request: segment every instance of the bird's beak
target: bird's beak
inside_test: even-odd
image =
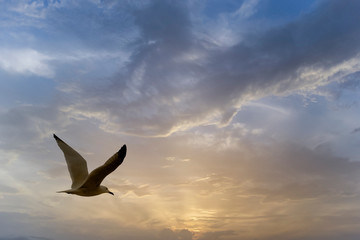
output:
[[[114,195],[114,193],[110,191],[108,193],[112,195]]]

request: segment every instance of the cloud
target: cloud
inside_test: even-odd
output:
[[[11,6],[10,4],[9,10],[14,12],[20,15],[21,16],[25,16],[31,18],[44,18],[44,7],[45,3],[37,2],[33,2],[26,4],[20,3],[22,2],[18,2],[14,4]]]
[[[6,238],[0,237],[0,240],[52,240],[49,238],[37,237],[31,236],[27,236],[29,237],[10,237]]]
[[[187,12],[186,5],[180,2],[162,1],[154,1],[148,5],[150,6],[145,7],[134,12],[135,23],[141,30],[142,39],[145,43],[149,43],[149,41],[153,41],[157,46],[160,40],[161,47],[171,51],[182,50],[186,47],[190,40],[191,23]],[[166,22],[161,21],[166,19]]]
[[[42,221],[41,217],[36,217],[25,213],[9,212],[5,212],[1,211],[0,214],[0,228],[1,234],[0,239],[22,239],[26,240],[39,239],[39,240],[44,238],[30,237],[31,236],[37,236],[37,229],[36,224]],[[14,225],[18,228],[16,232],[18,236],[29,236],[27,237],[20,237],[16,238],[12,237],[7,238],[4,236],[14,236]],[[28,224],[31,222],[33,224]]]
[[[212,137],[216,141],[211,141],[206,145],[193,145],[190,140],[197,137],[215,126],[175,134],[166,138],[142,138],[126,137],[131,155],[123,169],[108,180],[113,189],[122,193],[137,192],[137,197],[133,197],[129,194],[121,194],[115,199],[85,199],[71,199],[66,196],[54,196],[48,189],[58,190],[52,179],[40,179],[29,189],[44,189],[43,197],[57,206],[53,211],[61,211],[56,214],[58,220],[51,221],[45,225],[51,230],[57,229],[57,236],[64,236],[60,229],[67,230],[67,234],[85,238],[90,235],[77,233],[79,220],[84,218],[83,212],[88,211],[92,212],[96,218],[81,220],[84,228],[91,229],[101,222],[102,232],[91,236],[96,237],[109,232],[119,232],[118,226],[125,226],[120,232],[127,231],[128,239],[141,239],[147,234],[145,229],[178,226],[192,232],[200,228],[202,233],[211,232],[206,235],[211,239],[246,239],[247,231],[256,232],[265,239],[272,234],[278,236],[286,229],[289,236],[295,236],[298,231],[308,232],[311,237],[317,227],[331,226],[339,231],[344,227],[352,228],[350,223],[354,216],[345,212],[337,212],[345,206],[349,209],[357,209],[359,173],[360,169],[358,162],[352,162],[345,158],[337,157],[326,147],[313,149],[286,142],[269,141],[262,143],[244,133],[246,126],[234,129],[230,126],[212,132]],[[93,145],[95,150],[100,144],[105,155],[110,144],[117,145],[120,140],[108,134],[103,135],[91,126],[87,126],[81,134],[76,134],[77,122],[72,122],[65,133],[76,139],[79,145]],[[47,146],[47,151],[58,151],[56,144],[49,137],[20,152],[23,161],[29,164],[51,162],[46,166],[53,166],[56,158],[64,164],[60,151],[58,157],[41,155],[43,150],[38,150],[38,146]],[[165,170],[160,168],[167,156],[173,156],[175,168]],[[217,148],[218,144],[226,139],[230,133],[232,143],[230,148]],[[225,230],[236,230],[233,235],[220,234]],[[122,234],[106,235],[108,239],[124,236]],[[135,222],[137,230],[125,230]],[[183,163],[180,159],[192,158],[191,162]],[[66,207],[71,210],[71,214],[60,210]],[[177,238],[181,239],[177,230],[172,230]],[[64,184],[65,177],[55,184]],[[27,166],[23,171],[33,172]],[[297,226],[293,229],[288,229],[290,225]],[[343,217],[330,218],[332,215]],[[121,182],[126,179],[132,182]],[[149,184],[149,188],[141,184]],[[95,155],[93,159],[100,158]]]
[[[0,194],[3,193],[16,193],[17,191],[18,190],[14,188],[6,185],[0,184]]]
[[[235,13],[237,15],[239,15],[244,18],[247,18],[254,14],[256,12],[256,8],[258,3],[258,0],[247,0],[243,2],[241,6]]]
[[[192,240],[193,238],[193,233],[186,229],[178,230],[179,231],[174,231],[170,229],[164,229],[160,232],[159,236],[159,240],[166,240],[170,239],[179,240]]]
[[[52,68],[49,64],[50,57],[37,51],[33,49],[11,49],[13,50],[5,49],[0,49],[0,68],[8,72],[12,73],[28,75],[35,75],[43,77],[51,78],[54,74],[54,70]]]
[[[27,105],[15,107],[0,113],[1,119],[1,127],[5,141],[0,142],[0,146],[4,149],[11,150],[15,149],[18,151],[23,151],[32,147],[35,142],[41,142],[44,138],[48,138],[53,131],[53,129],[67,124],[67,119],[58,110],[55,103],[51,106],[37,106]]]
[[[313,12],[303,16],[295,21],[273,29],[247,36],[240,42],[231,47],[224,48],[208,41],[195,33],[199,30],[193,24],[184,4],[171,4],[166,1],[155,1],[133,12],[134,22],[138,29],[140,38],[135,41],[135,51],[121,71],[113,76],[110,84],[97,89],[92,89],[84,83],[79,83],[81,101],[75,101],[69,108],[69,114],[82,115],[86,118],[94,118],[100,121],[103,129],[109,131],[121,131],[129,134],[153,136],[165,136],[175,132],[188,129],[196,126],[213,124],[226,127],[245,102],[271,95],[287,95],[299,90],[310,91],[331,81],[336,81],[360,69],[358,62],[360,32],[354,23],[360,18],[355,10],[359,8],[357,1],[346,4],[336,1],[327,1]],[[86,113],[97,112],[99,117]]]
[[[354,134],[359,132],[360,130],[360,126],[359,128],[356,128],[350,133]]]
[[[199,198],[216,198],[233,199],[242,196],[255,196],[260,201],[272,202],[305,201],[309,199],[318,200],[326,198],[331,198],[357,196],[359,193],[356,186],[359,180],[360,166],[358,162],[352,162],[347,159],[333,156],[331,152],[324,152],[320,150],[313,150],[295,145],[283,143],[281,145],[273,144],[266,146],[258,142],[254,145],[247,143],[246,148],[251,149],[256,148],[260,152],[254,155],[248,150],[241,150],[245,145],[239,141],[238,150],[230,154],[226,154],[227,150],[214,156],[206,155],[197,158],[205,159],[199,163],[208,166],[210,169],[215,168],[222,174],[211,174],[197,178],[192,179],[185,185],[194,191]],[[232,168],[219,166],[219,161],[226,165]]]
[[[135,194],[137,197],[141,197],[149,195],[151,195],[150,185],[139,185],[133,184],[128,181],[124,181],[124,183],[120,184],[119,184],[117,180],[117,183],[110,187],[115,189],[125,196],[131,193]]]
[[[202,237],[199,238],[199,240],[215,240],[228,239],[229,235],[231,238],[229,239],[234,239],[231,237],[233,237],[236,235],[234,231],[219,231],[215,232],[209,232],[205,233]],[[236,237],[234,238],[235,239]]]
[[[45,27],[47,36],[53,41],[57,43],[58,49],[69,50],[76,50],[80,49],[91,50],[98,50],[118,51],[119,48],[132,49],[127,43],[131,42],[138,36],[138,32],[133,26],[133,20],[130,14],[139,5],[143,5],[141,2],[137,3],[132,3],[131,1],[119,2],[112,4],[108,4],[108,1],[85,1],[76,2],[68,1],[62,1],[53,3],[46,8],[46,19],[47,23]],[[52,34],[48,35],[49,30]]]

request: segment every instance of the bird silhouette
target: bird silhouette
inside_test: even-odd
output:
[[[98,195],[104,193],[108,193],[114,195],[106,186],[100,185],[104,178],[116,169],[123,161],[126,155],[127,150],[126,145],[123,145],[119,151],[112,156],[101,166],[95,169],[89,174],[86,160],[76,151],[72,148],[66,143],[54,134],[54,137],[58,145],[64,154],[65,158],[72,181],[71,189],[57,192],[60,193],[64,193],[73,194],[86,197]]]

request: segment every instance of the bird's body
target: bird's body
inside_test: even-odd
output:
[[[100,185],[102,181],[105,177],[116,169],[123,161],[126,155],[127,150],[125,145],[116,153],[111,157],[101,166],[95,169],[89,174],[88,173],[87,165],[86,161],[82,156],[54,134],[54,137],[58,145],[63,152],[65,157],[70,175],[72,180],[72,185],[70,190],[59,191],[59,193],[64,192],[64,193],[73,194],[81,196],[95,196],[104,193],[109,193],[113,195],[113,193],[109,191],[107,187]]]
[[[75,189],[71,189],[60,191],[57,192],[60,193],[64,193],[73,194],[81,196],[87,196],[85,197],[95,196],[104,193],[109,193],[113,195],[113,193],[109,191],[107,187],[100,185],[100,186],[93,188],[80,188],[82,187]]]

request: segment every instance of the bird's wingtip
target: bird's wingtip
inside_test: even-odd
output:
[[[53,138],[54,137],[56,141],[60,141],[62,142],[64,141],[57,136],[55,135],[57,134],[53,134]]]
[[[118,152],[119,154],[122,153],[126,154],[127,150],[126,144],[124,144],[120,149]]]
[[[57,134],[53,134],[53,136],[56,140],[60,140],[60,138],[55,135]]]

